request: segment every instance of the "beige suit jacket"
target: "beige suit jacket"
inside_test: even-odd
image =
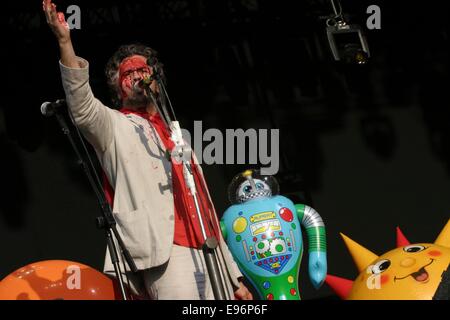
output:
[[[171,162],[166,158],[164,145],[152,125],[144,119],[134,114],[125,115],[106,106],[93,96],[89,83],[89,65],[86,60],[79,58],[80,68],[69,68],[60,63],[61,76],[67,103],[77,125],[95,150],[104,171],[115,192],[113,214],[117,222],[117,228],[140,271],[164,264],[170,257],[174,234],[174,205],[171,176]],[[238,287],[238,278],[242,276],[222,237],[217,252],[219,260],[233,286]],[[111,274],[114,270],[107,252],[104,271]]]

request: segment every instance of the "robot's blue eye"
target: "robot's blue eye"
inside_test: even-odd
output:
[[[257,184],[256,182],[256,186],[257,190],[261,190],[264,189],[264,185],[262,183],[258,182]]]
[[[247,186],[245,186],[243,190],[245,193],[250,193],[252,191],[252,187],[249,185]]]

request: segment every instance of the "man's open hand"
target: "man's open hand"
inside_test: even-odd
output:
[[[55,35],[59,43],[65,43],[70,41],[70,30],[68,25],[65,19],[63,12],[57,12],[55,4],[50,0],[43,0],[42,4],[43,10],[45,14],[46,20],[52,31]]]

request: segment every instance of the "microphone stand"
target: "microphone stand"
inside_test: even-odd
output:
[[[153,75],[143,81],[143,87],[149,97],[151,97],[156,108],[167,128],[171,134],[171,140],[174,142],[175,146],[171,154],[171,158],[178,163],[181,162],[183,166],[183,174],[186,185],[190,191],[193,199],[204,242],[202,246],[202,250],[209,276],[214,296],[216,300],[223,300],[230,299],[228,291],[225,293],[225,288],[224,279],[222,278],[225,274],[219,265],[217,258],[217,249],[219,242],[214,236],[208,236],[206,232],[204,223],[200,208],[196,183],[194,178],[190,159],[191,159],[192,150],[185,143],[183,139],[179,123],[176,119],[175,114],[164,84],[162,80],[161,73],[154,59],[149,58],[146,63],[153,68]],[[150,87],[153,80],[155,80],[159,91],[161,106],[159,104],[155,96]],[[166,101],[168,101],[173,117],[173,121],[168,114]],[[204,187],[207,188],[206,184]]]
[[[116,222],[113,216],[111,208],[101,187],[98,182],[98,178],[95,173],[95,169],[91,162],[91,171],[83,158],[76,144],[71,131],[68,126],[63,115],[56,109],[54,113],[63,132],[68,138],[78,158],[79,163],[81,166],[88,179],[90,184],[94,191],[101,209],[103,216],[97,217],[96,220],[96,224],[99,229],[104,229],[106,234],[107,244],[110,256],[119,285],[119,287],[123,300],[129,300],[125,287],[119,262],[116,244],[114,243],[113,234],[117,240],[120,250],[128,265],[133,273],[137,273],[137,268],[131,256],[119,234],[116,227]],[[97,184],[92,173],[93,172],[97,179]],[[72,118],[70,111],[68,109],[70,117]],[[86,149],[85,150],[89,159],[90,159]]]

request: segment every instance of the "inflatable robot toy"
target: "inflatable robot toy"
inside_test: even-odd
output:
[[[228,246],[241,270],[257,291],[261,299],[274,300],[299,300],[300,296],[298,288],[298,276],[303,250],[303,243],[301,225],[305,228],[308,238],[309,266],[309,278],[316,289],[320,287],[325,279],[327,270],[325,226],[320,215],[312,208],[303,204],[295,204],[289,199],[279,194],[279,185],[274,177],[260,174],[260,170],[248,170],[232,178],[228,191],[229,199],[232,204],[225,212],[221,220],[221,229]]]

